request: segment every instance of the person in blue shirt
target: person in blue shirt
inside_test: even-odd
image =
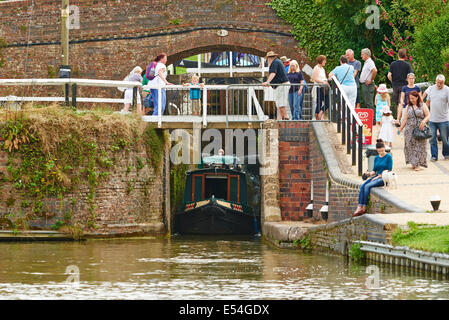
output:
[[[199,77],[196,75],[192,75],[191,82],[192,83],[185,83],[184,86],[189,86],[194,87],[190,89],[190,97],[192,108],[192,114],[195,115],[201,115],[201,88],[205,87],[204,86],[204,83],[199,83]]]
[[[343,54],[340,58],[340,65],[333,69],[329,74],[329,80],[335,75],[341,85],[343,90],[346,94],[353,108],[356,106],[357,94],[357,85],[354,76],[355,71],[352,65],[348,65],[348,58]]]
[[[385,171],[391,171],[393,166],[393,160],[390,154],[386,153],[385,146],[384,142],[380,139],[377,139],[376,149],[378,153],[374,161],[373,171],[367,172],[364,174],[368,177],[371,177],[361,185],[359,193],[358,207],[352,216],[353,217],[359,216],[364,214],[368,210],[366,209],[368,202],[371,188],[384,186],[384,182],[382,178],[382,173]]]

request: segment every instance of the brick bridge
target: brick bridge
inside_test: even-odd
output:
[[[108,0],[101,1],[82,0],[74,0],[69,3],[79,8],[79,29],[70,29],[70,63],[73,77],[120,80],[136,65],[145,66],[159,52],[168,52],[169,64],[194,54],[225,50],[249,53],[261,56],[270,50],[296,59],[302,65],[306,63],[306,55],[297,46],[288,26],[266,4],[266,0]],[[29,1],[0,2],[0,38],[9,43],[5,52],[6,63],[0,75],[4,78],[45,78],[55,76],[61,61],[60,38],[60,1],[36,0],[32,9]],[[228,36],[219,36],[218,32],[222,29],[227,30]],[[30,45],[28,49],[28,61],[26,58],[28,34],[30,38]]]

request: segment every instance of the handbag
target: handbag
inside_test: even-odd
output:
[[[412,108],[415,118],[417,125],[414,129],[412,133],[413,138],[414,138],[417,140],[423,140],[428,139],[432,137],[432,134],[430,129],[427,125],[421,130],[419,129],[419,125],[413,105]]]

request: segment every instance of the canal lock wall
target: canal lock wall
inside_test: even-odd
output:
[[[157,130],[139,120],[112,115],[99,119],[92,117],[88,114],[71,119],[71,128],[67,128],[64,118],[69,115],[55,110],[56,114],[46,115],[46,119],[24,119],[25,126],[38,139],[32,141],[28,146],[33,146],[33,157],[24,156],[25,144],[19,146],[17,150],[0,150],[0,230],[12,232],[17,235],[24,231],[43,230],[51,230],[71,235],[75,238],[84,237],[101,237],[139,235],[165,235],[170,229],[170,185],[169,140],[164,131]],[[51,145],[56,140],[59,147],[46,154],[42,149],[43,139]],[[41,131],[33,131],[32,121],[41,121]],[[86,128],[82,133],[77,129]]]
[[[326,203],[326,186],[329,193],[329,210],[327,223],[335,222],[344,220],[350,217],[357,207],[359,190],[362,180],[354,181],[345,177],[342,173],[324,127],[325,123],[297,122],[280,122],[279,127],[279,196],[282,221],[301,221],[307,218],[306,208],[311,198],[311,183],[313,179],[313,220],[322,220],[320,210]],[[422,212],[419,208],[412,207],[389,193],[382,188],[376,188],[372,190],[368,212],[376,213]]]
[[[358,194],[361,181],[352,181],[344,176],[340,169],[323,123],[293,122],[289,123],[281,123],[279,127],[279,180],[280,186],[279,191],[281,214],[278,221],[265,222],[263,226],[263,240],[281,249],[309,249],[328,250],[348,257],[352,246],[357,243],[363,244],[361,249],[370,263],[379,264],[387,264],[394,267],[447,276],[449,272],[449,255],[391,246],[392,234],[399,225],[384,219],[386,213],[417,213],[423,210],[405,203],[382,188],[374,188],[371,193],[368,213],[363,216],[351,219],[351,215],[357,206]],[[310,202],[310,182],[313,178],[314,184],[314,198],[313,219],[308,218],[305,208]],[[324,222],[319,210],[326,204],[326,183],[329,191],[329,209],[328,220]]]

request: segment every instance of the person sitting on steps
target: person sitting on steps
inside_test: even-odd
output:
[[[382,139],[377,139],[376,149],[378,153],[374,161],[373,171],[369,171],[364,174],[368,177],[371,177],[361,185],[359,193],[358,208],[351,217],[355,217],[363,215],[368,210],[366,209],[368,202],[371,188],[377,187],[384,186],[384,182],[382,178],[382,173],[386,170],[391,171],[393,166],[393,160],[391,155],[387,153],[386,154],[385,145]]]

